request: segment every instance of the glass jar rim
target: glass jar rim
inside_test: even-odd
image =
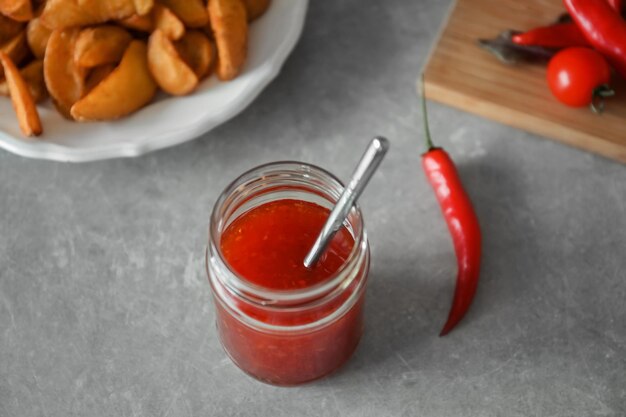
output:
[[[362,214],[359,206],[355,204],[350,213],[353,213],[358,221],[358,227],[352,229],[355,230],[353,247],[347,259],[337,271],[323,281],[315,285],[301,289],[285,290],[271,289],[254,284],[233,270],[227,262],[221,250],[219,224],[219,216],[227,198],[234,194],[245,182],[260,178],[262,173],[268,174],[273,171],[288,170],[304,170],[316,174],[330,184],[326,188],[335,200],[330,202],[336,203],[345,186],[337,177],[328,171],[316,165],[303,162],[286,160],[267,163],[251,168],[239,176],[228,185],[220,195],[213,208],[210,220],[209,233],[209,246],[206,253],[211,249],[228,273],[228,281],[223,283],[238,295],[261,305],[268,305],[309,300],[324,296],[342,284],[346,277],[346,270],[362,250],[362,245],[366,236]],[[211,262],[213,258],[207,257],[207,262]]]

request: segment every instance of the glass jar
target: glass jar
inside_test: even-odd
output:
[[[218,199],[211,215],[206,265],[214,301],[217,327],[223,347],[235,364],[248,374],[262,381],[277,385],[295,385],[320,378],[336,370],[351,356],[359,342],[363,331],[363,305],[369,267],[369,247],[361,213],[358,207],[353,207],[344,225],[354,240],[352,250],[345,262],[334,274],[316,285],[297,290],[273,290],[253,284],[230,268],[220,249],[221,236],[230,223],[250,210],[268,202],[286,199],[307,201],[332,210],[344,187],[333,175],[318,167],[298,162],[277,162],[251,169],[230,184]]]

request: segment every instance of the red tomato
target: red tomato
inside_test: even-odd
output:
[[[612,95],[612,91],[608,86],[611,74],[609,65],[601,54],[592,49],[583,47],[570,47],[559,52],[549,61],[547,72],[547,79],[550,89],[555,97],[564,104],[574,107],[580,107],[592,104],[596,98]]]

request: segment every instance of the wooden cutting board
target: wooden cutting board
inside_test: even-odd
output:
[[[477,46],[477,39],[496,37],[502,30],[509,29],[523,30],[551,23],[557,16],[565,11],[561,0],[458,0],[454,6],[439,39],[432,52],[425,70],[425,89],[427,98],[518,128],[554,139],[626,163],[626,83],[619,80],[615,87],[618,96],[607,100],[605,113],[596,116],[588,108],[577,109],[566,107],[555,100],[549,91],[545,79],[545,65],[529,64],[510,66],[503,64],[493,56]]]

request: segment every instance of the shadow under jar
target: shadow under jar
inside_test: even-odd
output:
[[[315,166],[296,162],[278,162],[254,168],[236,179],[220,196],[211,215],[206,264],[216,310],[216,323],[223,347],[235,364],[248,374],[262,381],[277,385],[296,385],[320,378],[336,370],[351,356],[358,344],[363,331],[363,305],[369,267],[369,247],[361,213],[358,207],[353,207],[341,230],[337,234],[320,260],[312,270],[306,270],[301,263],[343,190],[342,184],[331,174]],[[263,253],[258,257],[257,248],[262,252],[264,239],[271,239],[267,250],[274,249],[272,253]],[[316,221],[313,233],[303,232],[303,226]],[[284,250],[277,250],[273,244],[283,239],[287,242]],[[265,223],[254,223],[258,217],[268,215]],[[231,254],[233,249],[240,252],[236,260]],[[286,276],[293,285],[284,285]]]

